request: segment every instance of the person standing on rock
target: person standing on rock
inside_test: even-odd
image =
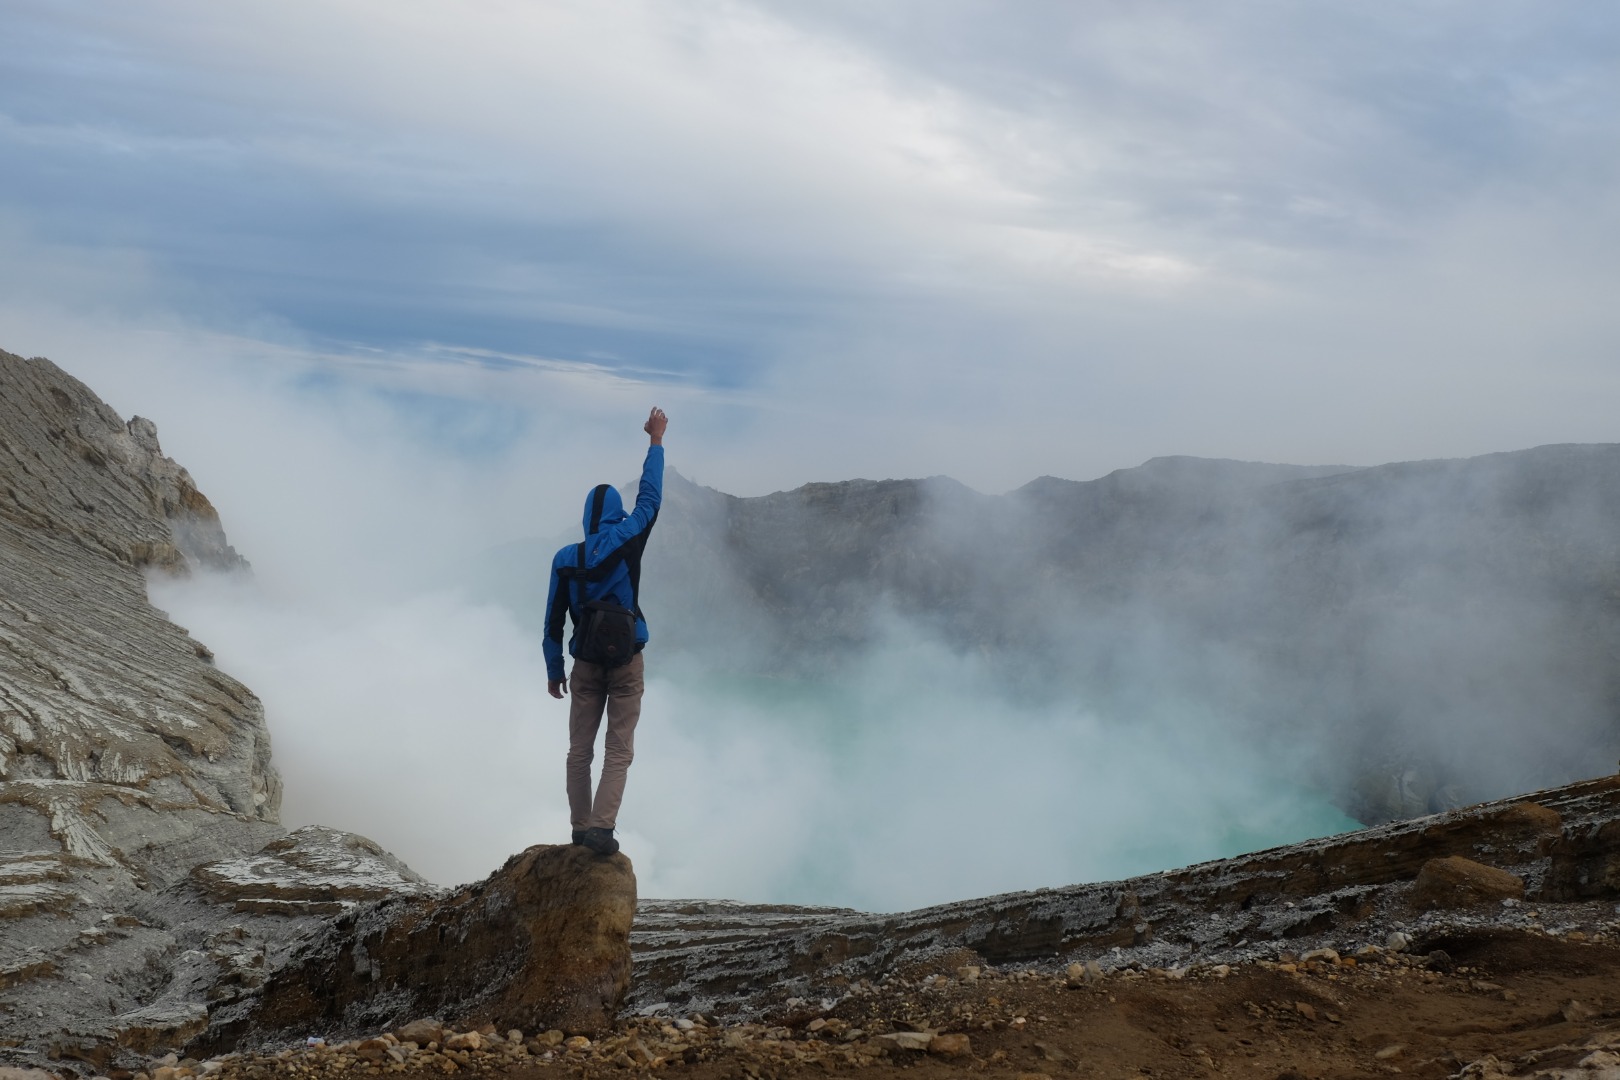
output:
[[[650,440],[633,509],[626,515],[620,495],[611,485],[598,485],[586,497],[583,520],[585,540],[559,549],[552,562],[543,645],[550,695],[559,699],[572,691],[566,785],[572,822],[572,841],[605,856],[619,851],[614,832],[629,767],[644,686],[642,649],[650,636],[638,604],[642,554],[661,505],[664,457],[662,443],[668,416],[655,406],[643,427]],[[601,777],[593,800],[590,777],[596,738],[605,711],[608,720]],[[571,618],[575,630],[566,646],[574,661],[570,680],[564,676],[563,637],[565,618]]]

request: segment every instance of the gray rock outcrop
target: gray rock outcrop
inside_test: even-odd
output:
[[[252,852],[283,832],[278,823],[281,784],[270,760],[270,742],[260,702],[247,688],[214,666],[210,652],[147,601],[146,574],[243,567],[211,506],[184,469],[162,454],[154,424],[140,417],[125,422],[85,386],[49,362],[0,352],[0,822],[0,1031],[27,1050],[52,1030],[105,1019],[107,1030],[183,1033],[196,1023],[196,1011],[159,1005],[157,961],[180,947],[151,904],[199,864]]]
[[[180,878],[199,862],[258,847],[276,833],[280,794],[262,709],[252,692],[214,666],[209,651],[147,602],[144,574],[244,565],[227,542],[215,511],[181,467],[162,455],[153,423],[138,417],[125,423],[87,388],[47,361],[0,353],[0,635],[0,861],[0,904],[13,911],[27,907],[57,918],[79,898],[70,882],[97,882],[97,889],[164,885]],[[36,962],[24,944],[31,936],[12,932],[0,947],[0,980]]]
[[[312,936],[257,988],[216,1005],[212,1027],[196,1049],[214,1051],[315,1032],[353,1034],[392,1028],[424,1016],[443,1016],[498,1028],[596,1033],[611,1027],[631,984],[630,928],[636,909],[636,883],[631,864],[623,855],[600,857],[577,845],[540,845],[515,856],[485,880],[444,895],[359,906]],[[211,880],[225,876],[217,866],[203,871]]]

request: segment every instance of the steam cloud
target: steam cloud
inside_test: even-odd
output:
[[[511,539],[570,535],[581,493],[597,480],[630,480],[640,457],[638,425],[650,388],[570,374],[527,373],[502,387],[539,386],[517,404],[552,419],[491,446],[464,437],[490,428],[485,399],[430,365],[390,370],[392,390],[278,353],[274,365],[219,365],[220,341],[158,336],[86,341],[82,357],[61,358],[121,411],[157,417],[165,450],[187,466],[221,512],[231,539],[256,565],[253,581],[153,582],[153,598],[264,699],[286,788],[285,821],[336,825],[371,836],[439,882],[474,880],[526,845],[565,839],[564,706],[546,697],[532,604],[510,589],[503,605],[464,587],[468,566]],[[647,894],[837,903],[877,910],[1146,871],[1353,826],[1323,794],[1349,756],[1321,723],[1273,724],[1259,734],[1236,720],[1281,695],[1210,636],[1180,637],[1145,608],[1126,621],[1062,625],[1077,659],[1128,636],[1131,692],[1104,699],[1037,693],[985,665],[938,627],[889,613],[876,621],[865,649],[830,680],[741,680],[683,658],[678,612],[657,606],[679,583],[649,577],[650,686],[621,828]],[[1610,752],[1614,731],[1588,710],[1588,729],[1553,732],[1521,723],[1509,744],[1453,708],[1418,735],[1502,763],[1569,771]],[[1481,591],[1471,633],[1505,656],[1548,611]],[[1545,650],[1523,649],[1522,702],[1547,706],[1537,719],[1570,710]],[[1376,627],[1388,651],[1414,651],[1455,631],[1456,625]],[[1212,666],[1233,692],[1220,702],[1185,693]],[[660,523],[654,547],[682,542],[674,518]],[[1325,683],[1308,687],[1330,706],[1344,688]],[[671,460],[685,462],[678,405]],[[1259,553],[1250,572],[1263,581],[1273,570]],[[424,413],[401,386],[438,402]],[[601,449],[582,461],[582,431]],[[1390,685],[1391,701],[1422,687]]]
[[[1081,709],[1030,711],[996,692],[990,674],[901,625],[833,688],[754,684],[682,670],[651,676],[620,831],[647,896],[709,896],[894,910],[995,892],[1125,876],[1355,826],[1293,780],[1287,765],[1238,749],[1206,716],[1146,724],[1110,720]],[[276,759],[286,780],[285,822],[333,824],[369,835],[437,881],[476,879],[528,843],[564,841],[570,824],[561,784],[567,707],[546,697],[538,641],[506,612],[445,591],[327,614],[279,605],[249,583],[205,581],[154,586],[158,602],[216,648],[220,664],[260,692],[270,715]],[[661,667],[655,644],[648,654],[655,674]]]
[[[576,466],[565,427],[499,453],[447,453],[442,441],[422,446],[419,421],[359,389],[309,401],[296,382],[203,377],[185,361],[145,366],[136,405],[164,417],[165,450],[187,464],[221,511],[233,541],[256,565],[252,580],[153,581],[153,600],[215,650],[219,664],[263,697],[286,790],[286,824],[324,823],[370,835],[436,881],[475,880],[528,844],[565,840],[569,824],[562,786],[566,706],[547,697],[535,620],[460,588],[465,566],[504,537],[566,535],[581,491],[598,476],[559,476]],[[1297,759],[1229,739],[1209,715],[1109,716],[1076,701],[1032,705],[921,625],[889,616],[859,660],[830,682],[742,681],[681,660],[670,613],[651,609],[650,683],[620,833],[637,863],[644,894],[836,903],[883,911],[1001,891],[1143,872],[1354,825],[1301,784]],[[634,475],[641,439],[630,422],[621,444],[596,434],[615,472]],[[678,542],[672,523],[662,523],[654,543]],[[150,409],[170,393],[188,408]]]

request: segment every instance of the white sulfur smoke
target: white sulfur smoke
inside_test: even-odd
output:
[[[651,675],[620,830],[625,848],[636,860],[642,894],[830,904],[892,910],[1004,891],[1142,873],[1354,826],[1334,810],[1190,715],[1178,724],[1109,722],[1080,708],[1032,712],[998,696],[987,674],[899,627],[854,670],[830,686],[661,672],[656,644],[648,652]],[[528,844],[565,841],[569,825],[562,785],[567,707],[546,696],[539,643],[504,611],[442,591],[391,602],[322,608],[278,602],[250,582],[208,579],[154,584],[155,600],[215,648],[220,665],[262,694],[286,788],[284,822],[329,824],[367,834],[437,881],[476,879]]]

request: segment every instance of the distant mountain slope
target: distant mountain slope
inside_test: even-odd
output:
[[[694,485],[673,472],[647,561],[643,599],[661,652],[740,672],[824,676],[899,633],[927,633],[993,664],[1009,698],[1067,699],[1123,718],[1176,708],[1208,712],[1236,738],[1286,743],[1308,757],[1314,781],[1365,822],[1404,817],[1602,771],[1620,748],[1620,445],[1561,445],[1473,458],[1352,469],[1163,457],[1086,483],[1045,477],[1003,496],[983,496],[947,478],[814,484],[758,498],[737,498]],[[501,579],[522,581],[517,606],[537,621],[552,543],[505,548]]]

